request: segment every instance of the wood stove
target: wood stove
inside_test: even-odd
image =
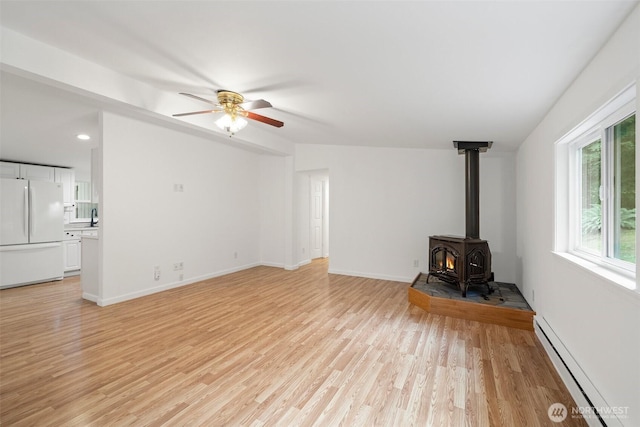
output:
[[[491,270],[491,254],[487,240],[479,239],[479,153],[485,151],[492,146],[492,142],[454,141],[454,145],[460,154],[465,154],[466,165],[465,174],[466,237],[450,236],[429,236],[429,271],[427,282],[432,275],[445,282],[457,285],[461,292],[463,297],[466,297],[468,286],[476,284],[486,284],[489,293],[493,292],[489,282],[494,280]]]
[[[433,276],[445,282],[456,285],[460,289],[462,296],[466,297],[467,289],[470,285],[479,284],[487,284],[489,293],[493,292],[488,282],[493,280],[491,269],[491,253],[489,249],[488,242],[484,240],[453,236],[430,236],[429,241],[430,255],[428,276]]]

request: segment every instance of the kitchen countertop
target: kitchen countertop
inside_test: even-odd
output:
[[[76,231],[95,230],[99,230],[99,226],[89,227],[91,226],[85,225],[87,226],[78,225],[74,225],[66,224],[64,228],[64,231]]]

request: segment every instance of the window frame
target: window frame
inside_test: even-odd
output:
[[[634,263],[613,258],[613,248],[615,235],[613,218],[614,200],[613,172],[614,152],[613,127],[636,113],[636,87],[633,83],[592,114],[585,120],[556,142],[556,222],[555,251],[568,254],[582,259],[620,275],[635,279],[638,260]],[[582,166],[581,149],[598,140],[601,141],[601,197],[602,215],[601,244],[600,253],[582,246]]]
[[[570,144],[570,161],[571,161],[569,190],[570,198],[570,210],[569,224],[571,225],[570,240],[570,253],[576,252],[592,259],[599,258],[602,252],[602,248],[599,253],[582,245],[582,221],[581,213],[582,209],[581,202],[583,193],[581,184],[582,172],[582,159],[581,150],[594,142],[599,140],[602,146],[603,142],[601,137],[601,133],[597,131],[591,131]],[[601,169],[601,190],[603,186],[602,181],[604,176]],[[602,190],[600,200],[602,203]]]
[[[614,149],[613,128],[635,114],[635,103],[628,103],[621,108],[617,110],[576,140],[570,143],[570,157],[574,166],[570,176],[571,214],[569,220],[572,227],[570,253],[587,259],[593,262],[603,262],[624,270],[635,273],[636,263],[622,260],[614,257],[615,229],[615,192],[620,189],[614,185],[614,164],[615,160]],[[600,199],[602,208],[601,217],[601,249],[599,253],[581,244],[582,240],[581,202],[582,198],[582,165],[581,150],[594,142],[599,140],[601,144],[601,175]]]

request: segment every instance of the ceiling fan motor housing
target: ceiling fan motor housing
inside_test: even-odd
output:
[[[240,94],[232,91],[224,90],[219,90],[217,93],[218,102],[222,105],[238,105],[244,103],[244,97]]]
[[[217,95],[218,103],[225,109],[225,113],[235,118],[238,113],[242,111],[242,107],[239,106],[244,102],[244,97],[238,93],[232,91],[224,90],[218,90]]]

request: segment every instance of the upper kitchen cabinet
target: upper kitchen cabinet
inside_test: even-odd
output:
[[[9,178],[16,179],[20,178],[20,163],[4,162],[0,162],[0,178]]]
[[[55,167],[26,164],[20,164],[20,178],[28,180],[43,181],[55,182]]]
[[[63,201],[65,208],[75,206],[75,174],[74,170],[65,168],[55,168],[55,182],[63,184]]]
[[[55,176],[54,167],[19,163],[9,162],[0,162],[0,173],[2,178],[10,178],[31,180],[38,181],[44,181],[55,182]]]

